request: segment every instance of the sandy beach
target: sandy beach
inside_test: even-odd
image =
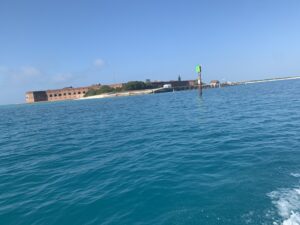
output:
[[[159,89],[152,89],[142,90],[134,91],[130,91],[115,93],[109,93],[97,95],[86,97],[81,98],[77,99],[76,100],[96,99],[101,98],[119,97],[126,96],[141,95],[148,94],[152,94],[161,89],[162,88],[157,88]]]

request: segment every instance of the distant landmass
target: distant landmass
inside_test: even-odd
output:
[[[108,97],[125,96],[145,94],[152,94],[165,92],[172,91],[177,91],[191,89],[195,89],[199,87],[197,80],[183,80],[182,81],[180,77],[178,80],[162,81],[150,81],[149,79],[144,82],[142,81],[132,81],[125,83],[120,83],[105,85],[97,84],[89,86],[83,87],[67,87],[60,89],[51,90],[33,91],[26,92],[26,103],[47,102],[82,99],[99,98]],[[269,82],[275,81],[286,80],[300,79],[300,76],[290,76],[288,77],[270,78],[266,79],[256,80],[252,80],[236,82],[221,82],[218,80],[212,80],[209,84],[205,83],[202,83],[201,88],[214,88],[237,85],[256,83]]]

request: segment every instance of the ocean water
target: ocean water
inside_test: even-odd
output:
[[[259,225],[300,225],[300,80],[254,84],[216,89],[205,90],[201,99],[196,91],[186,91],[162,94],[65,102],[0,106],[0,224],[106,224],[136,225],[161,224],[240,225],[244,224]]]

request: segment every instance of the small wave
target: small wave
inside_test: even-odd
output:
[[[300,173],[291,173],[290,175],[294,177],[300,177]]]
[[[268,196],[272,199],[272,203],[274,204],[277,209],[278,213],[282,219],[282,225],[300,225],[300,187],[296,187],[298,188],[288,189],[281,189],[278,191],[274,191],[268,194]],[[276,222],[272,223],[275,225],[279,225],[280,224]]]

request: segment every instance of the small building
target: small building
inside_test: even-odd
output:
[[[107,86],[111,86],[109,87],[114,88],[116,89],[117,88],[121,88],[125,85],[122,83],[117,83],[115,84],[111,84]]]
[[[102,85],[99,83],[98,84],[94,84],[90,86],[88,86],[88,89],[91,90],[96,90],[100,88],[101,88]]]
[[[197,84],[197,80],[188,80],[190,88],[191,87],[197,86],[198,82]]]
[[[220,82],[217,80],[212,80],[210,83],[210,87],[215,88],[220,87]]]
[[[170,84],[165,84],[164,83],[163,88],[172,88],[172,85]]]
[[[178,87],[189,87],[189,83],[190,85],[189,81],[153,81],[155,82],[151,82],[152,87],[155,88],[160,88],[164,86],[166,84],[170,84],[173,85],[171,86],[175,88]]]

